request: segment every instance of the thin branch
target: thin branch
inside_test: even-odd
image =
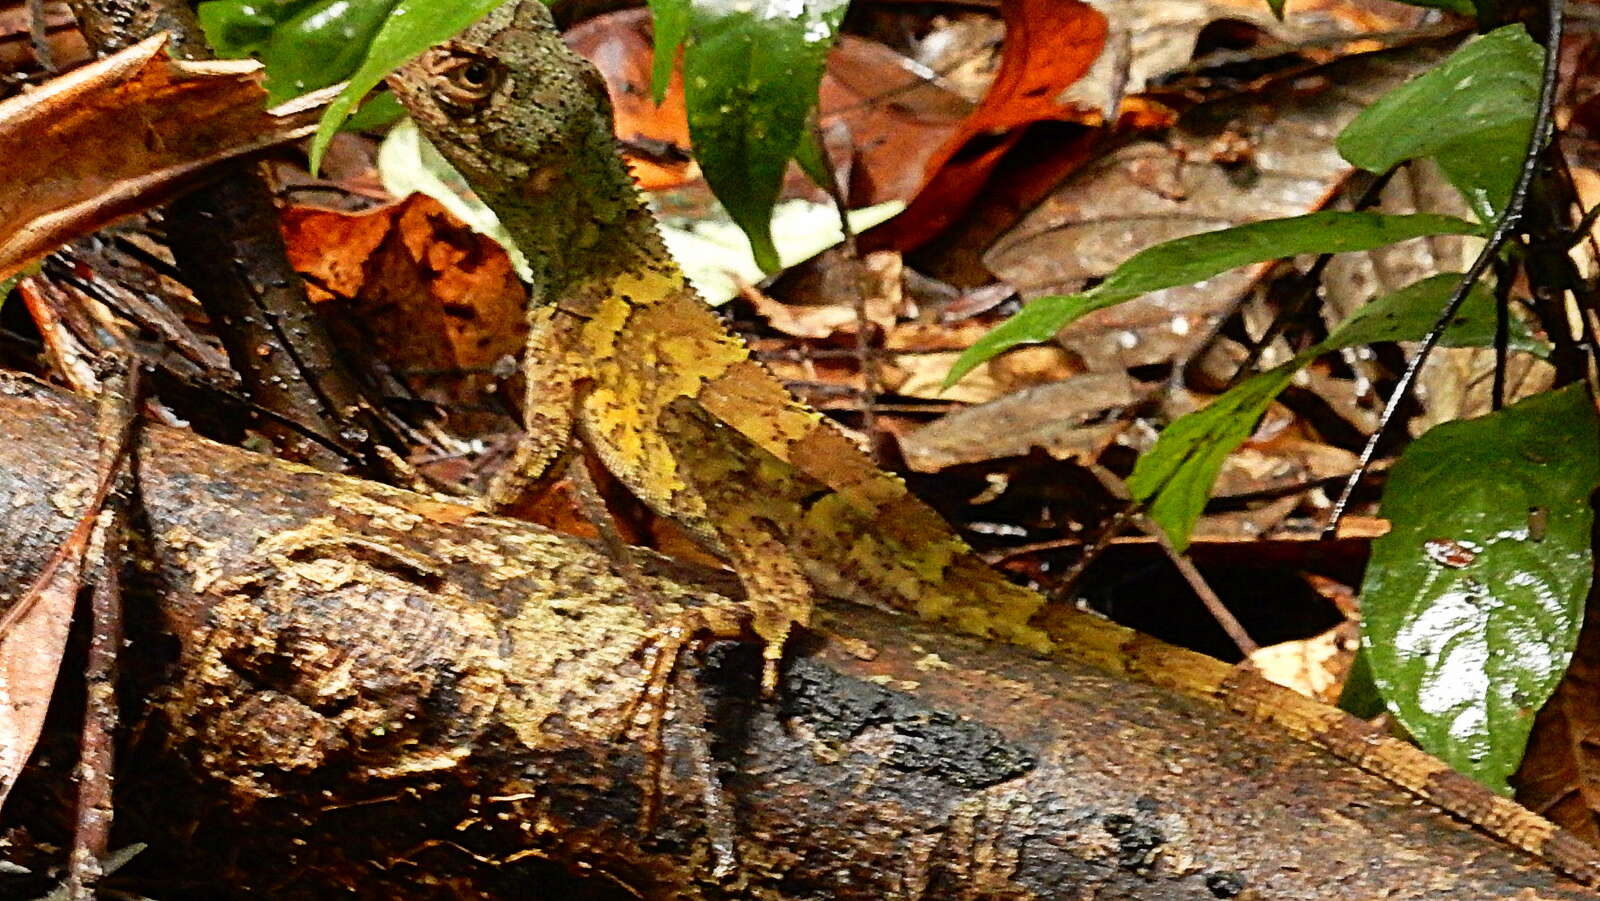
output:
[[[1395,386],[1375,428],[1335,505],[1323,536],[1330,537],[1336,534],[1339,523],[1347,509],[1356,486],[1372,462],[1381,439],[1414,385],[1424,364],[1450,322],[1454,319],[1474,285],[1494,261],[1500,250],[1516,232],[1545,147],[1553,132],[1553,110],[1559,74],[1559,48],[1564,24],[1562,0],[1548,0],[1549,27],[1536,120],[1511,197],[1477,258],[1461,279],[1441,314]]]
[[[93,901],[108,851],[113,816],[112,795],[115,733],[118,717],[115,693],[118,652],[122,642],[120,577],[125,490],[110,493],[98,515],[90,549],[99,573],[91,601],[91,626],[85,674],[86,702],[76,777],[78,792],[73,848],[69,858],[67,888],[72,901]],[[100,471],[109,473],[126,488],[130,467],[127,462],[130,439],[138,419],[141,383],[139,362],[125,357],[112,358],[113,372],[104,378],[97,427],[100,441]]]

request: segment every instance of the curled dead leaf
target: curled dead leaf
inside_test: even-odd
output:
[[[329,94],[323,91],[270,111],[265,109],[261,65],[250,61],[177,61],[167,56],[165,35],[158,35],[45,83],[40,89],[0,102],[0,157],[8,162],[0,182],[0,280],[14,274],[29,262],[68,240],[132,212],[154,205],[205,178],[217,163],[309,134]]]

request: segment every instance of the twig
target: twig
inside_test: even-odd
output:
[[[115,695],[118,651],[122,640],[120,576],[123,522],[122,496],[111,494],[99,512],[90,551],[100,572],[91,600],[92,619],[86,666],[86,705],[75,777],[79,786],[73,849],[69,858],[67,888],[72,901],[93,901],[107,851],[113,818],[114,734],[119,719]],[[140,392],[140,366],[126,357],[114,357],[112,372],[103,379],[98,422],[101,473],[115,482],[127,472],[128,447],[137,421]]]
[[[1496,311],[1494,342],[1495,357],[1491,395],[1491,409],[1497,411],[1503,408],[1505,401],[1509,343],[1510,313],[1510,296],[1513,275],[1510,265],[1497,264]]]
[[[1373,432],[1363,449],[1357,465],[1346,482],[1323,533],[1326,538],[1335,535],[1357,485],[1373,459],[1380,441],[1417,379],[1422,366],[1461,307],[1474,285],[1495,259],[1499,251],[1516,231],[1546,144],[1550,139],[1553,127],[1553,111],[1559,72],[1559,48],[1563,27],[1563,0],[1548,0],[1549,26],[1537,114],[1518,177],[1509,200],[1477,258],[1462,277],[1441,314],[1397,382]]]
[[[1144,512],[1137,503],[1130,500],[1126,485],[1121,479],[1101,465],[1093,464],[1086,468],[1115,496],[1128,502],[1128,507],[1119,514],[1123,522],[1131,521],[1157,542],[1194,592],[1241,653],[1247,658],[1259,648],[1219,596],[1210,587],[1188,557],[1173,546],[1164,529]]]
[[[881,380],[879,362],[872,346],[871,322],[868,316],[866,289],[862,275],[862,263],[856,235],[848,219],[848,208],[844,190],[828,156],[820,127],[813,124],[812,135],[827,167],[828,177],[823,187],[834,204],[843,237],[842,251],[856,269],[852,299],[856,320],[856,330],[854,352],[861,370],[863,387],[859,400],[862,432],[868,436],[868,453],[877,461],[876,420],[875,406]]]
[[[53,74],[58,70],[52,47],[49,42],[46,8],[46,0],[27,0],[28,31],[35,56],[41,68],[45,71]]]

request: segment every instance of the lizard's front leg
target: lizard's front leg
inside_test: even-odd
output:
[[[524,348],[522,368],[524,387],[521,411],[524,430],[517,443],[512,460],[493,477],[487,493],[492,510],[510,508],[558,475],[575,450],[574,438],[577,399],[587,370],[575,346],[580,330],[572,316],[552,305],[534,307],[529,313],[529,332]]]

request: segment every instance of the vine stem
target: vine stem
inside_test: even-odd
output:
[[[1543,151],[1553,131],[1553,110],[1557,87],[1559,50],[1563,29],[1563,0],[1548,0],[1549,23],[1536,117],[1522,165],[1509,200],[1475,261],[1464,274],[1439,317],[1406,367],[1390,396],[1375,428],[1364,447],[1357,464],[1348,477],[1322,534],[1323,539],[1333,538],[1349,505],[1352,494],[1372,463],[1378,444],[1414,385],[1426,360],[1436,346],[1449,323],[1454,319],[1473,286],[1495,260],[1500,250],[1517,230]]]

